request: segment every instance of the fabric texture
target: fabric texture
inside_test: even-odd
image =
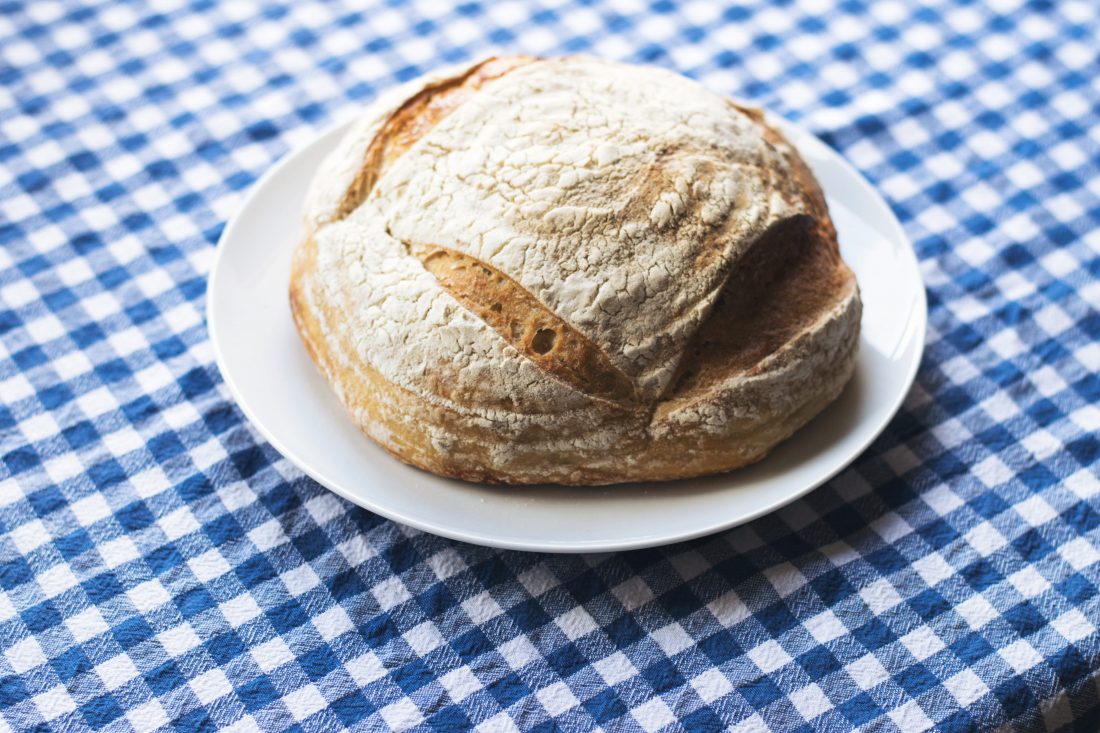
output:
[[[1100,547],[1100,7],[1095,2],[779,0],[746,3],[564,0],[449,3],[229,2],[186,0],[127,4],[95,0],[0,4],[0,731],[304,730],[659,731],[1094,731],[1100,729]],[[769,516],[712,537],[655,550],[584,556],[526,554],[474,547],[408,529],[346,503],[305,477],[263,441],[233,404],[213,362],[202,304],[215,242],[251,184],[283,154],[393,85],[440,65],[497,52],[587,53],[666,66],[800,122],[849,159],[887,198],[916,246],[930,301],[924,364],[899,416],[860,459],[821,489]]]

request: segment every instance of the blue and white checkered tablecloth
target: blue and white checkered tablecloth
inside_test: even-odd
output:
[[[0,731],[333,730],[625,731],[1093,731],[1100,730],[1100,100],[1100,7],[1094,0],[784,1],[557,0],[468,3],[165,0],[151,3],[0,2]],[[656,550],[593,556],[526,555],[465,545],[404,528],[344,502],[309,480],[261,440],[234,405],[216,369],[204,322],[203,297],[215,241],[250,185],[280,156],[383,89],[443,63],[514,50],[540,54],[580,52],[665,65],[802,122],[852,161],[887,197],[917,248],[931,303],[925,362],[901,413],[869,451],[829,484],[771,516],[713,537]]]

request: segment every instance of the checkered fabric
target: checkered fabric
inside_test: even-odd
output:
[[[558,0],[469,3],[166,0],[148,3],[0,2],[0,731],[177,730],[658,731],[1042,731],[1100,731],[1100,478],[1100,7],[1093,0],[783,1]],[[433,66],[498,52],[585,53],[667,66],[798,120],[847,157],[882,190],[915,243],[929,292],[930,324],[924,364],[899,416],[865,454],[829,484],[775,514],[716,536],[657,550],[590,556],[557,556],[488,550],[423,534],[353,507],[309,480],[260,439],[229,398],[215,365],[204,322],[203,297],[215,242],[248,188],[275,160],[337,116]]]

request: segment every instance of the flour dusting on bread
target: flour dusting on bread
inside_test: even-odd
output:
[[[434,74],[384,96],[362,114],[315,176],[306,210],[306,238],[296,254],[291,287],[295,318],[311,353],[365,432],[403,460],[449,475],[493,481],[587,483],[671,478],[733,468],[757,459],[838,395],[854,365],[861,307],[855,282],[839,255],[822,193],[795,149],[759,115],[668,71],[577,57],[543,60],[515,57]],[[754,350],[730,343],[731,338],[752,338],[755,326],[763,330]]]

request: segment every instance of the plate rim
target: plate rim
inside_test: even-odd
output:
[[[233,400],[255,430],[284,458],[327,490],[360,507],[391,520],[438,536],[482,546],[511,550],[568,554],[624,551],[662,546],[699,538],[737,527],[771,513],[799,499],[828,482],[858,459],[892,422],[912,389],[925,353],[928,321],[927,292],[914,246],[893,210],[879,192],[848,160],[805,127],[766,110],[768,122],[778,125],[788,137],[810,137],[828,153],[831,164],[836,164],[859,185],[862,194],[888,213],[888,225],[893,236],[906,245],[900,249],[915,278],[917,323],[910,338],[916,342],[917,348],[893,401],[874,427],[843,462],[797,490],[781,494],[776,500],[746,513],[691,530],[627,540],[570,540],[561,544],[496,537],[457,529],[403,513],[326,481],[321,471],[299,456],[255,414],[229,369],[221,345],[220,324],[214,304],[227,249],[241,223],[242,216],[263,189],[301,154],[320,141],[345,130],[354,122],[353,118],[337,119],[287,151],[253,183],[223,229],[216,245],[208,277],[204,302],[207,330],[216,366]]]

